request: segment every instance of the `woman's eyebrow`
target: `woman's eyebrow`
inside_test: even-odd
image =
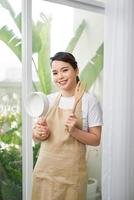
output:
[[[70,67],[68,66],[63,66],[65,67],[61,67],[60,70],[67,69]],[[57,72],[59,70],[53,69],[52,72]]]
[[[61,71],[62,70],[70,67],[68,66],[63,66],[65,67],[61,67]]]
[[[52,70],[52,72],[57,72],[57,70]]]

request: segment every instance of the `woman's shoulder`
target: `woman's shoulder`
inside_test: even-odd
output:
[[[97,99],[96,95],[90,92],[85,92],[83,96],[84,100],[90,102],[90,104],[94,104],[98,103],[98,99]]]
[[[50,107],[51,106],[59,93],[57,92],[53,92],[55,93],[48,94],[47,96],[49,103]]]
[[[99,99],[97,97],[94,93],[85,93],[84,95],[85,99],[84,102],[85,100],[83,107],[83,111],[85,108],[85,113],[87,114],[88,118],[88,127],[102,126],[103,124],[103,115],[102,110]]]
[[[59,93],[58,92],[54,92],[49,94],[46,96],[50,99],[55,98]]]

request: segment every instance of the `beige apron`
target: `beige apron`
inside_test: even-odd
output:
[[[49,112],[47,116],[47,121],[48,125],[51,135],[47,140],[42,142],[38,159],[35,167],[33,173],[32,199],[33,200],[86,200],[87,176],[86,163],[85,159],[86,147],[85,145],[79,142],[65,131],[65,122],[71,110],[62,109],[58,107],[59,102],[61,94],[56,99],[56,100],[53,106]],[[77,105],[76,109],[75,114],[78,120],[77,127],[82,128],[82,100],[80,99]]]

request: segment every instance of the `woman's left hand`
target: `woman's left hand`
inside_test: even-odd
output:
[[[77,119],[75,115],[72,113],[68,116],[68,117],[65,123],[65,127],[67,127],[67,129],[70,134],[75,130],[76,126]]]

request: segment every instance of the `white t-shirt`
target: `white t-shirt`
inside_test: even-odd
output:
[[[89,93],[84,93],[83,97],[82,98],[82,112],[83,126],[83,130],[88,130],[88,128],[97,126],[101,126],[103,123],[102,116],[102,112],[101,107],[99,102],[95,96]],[[61,96],[59,103],[59,107],[63,109],[72,109],[74,104],[74,96],[70,97],[63,97]],[[53,93],[49,95],[48,94],[49,106],[49,110],[54,103],[56,96],[57,98],[58,92],[54,93]]]

